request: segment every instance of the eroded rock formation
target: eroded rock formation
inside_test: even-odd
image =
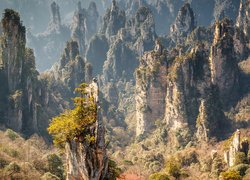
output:
[[[102,120],[102,116],[100,110],[99,103],[99,87],[95,78],[92,83],[89,85],[88,90],[89,96],[94,96],[94,103],[98,105],[97,112],[96,122],[90,127],[84,131],[91,133],[88,135],[95,137],[95,141],[90,143],[85,140],[84,136],[66,143],[66,147],[67,169],[67,179],[70,180],[75,179],[92,180],[101,180],[107,178],[108,164],[108,158],[106,152],[106,146],[104,138],[104,133],[105,129]]]
[[[51,5],[51,18],[46,31],[43,31],[45,32],[34,35],[28,31],[27,35],[28,43],[29,46],[34,48],[34,50],[36,57],[37,66],[40,71],[43,71],[49,69],[56,61],[60,56],[60,55],[63,50],[65,43],[70,37],[70,30],[67,26],[63,25],[61,21],[59,5],[54,2]]]
[[[242,152],[244,152],[247,156],[247,154],[249,150],[249,143],[247,139],[242,139],[240,130],[237,129],[237,130],[228,141],[230,141],[227,143],[229,143],[226,151],[224,151],[224,159],[228,166],[230,167],[235,165],[236,161],[236,159],[237,153]]]
[[[196,25],[194,14],[194,13],[189,3],[186,3],[179,11],[175,21],[171,27],[170,32],[170,36],[172,40],[176,43],[180,43],[183,42],[184,38],[187,37],[188,34],[193,31]]]

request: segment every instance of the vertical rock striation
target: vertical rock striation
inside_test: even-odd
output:
[[[101,180],[107,178],[108,164],[108,158],[106,152],[106,147],[104,137],[104,127],[100,110],[98,106],[97,111],[96,123],[94,124],[86,130],[90,133],[90,135],[95,137],[95,141],[91,143],[86,142],[84,136],[66,143],[66,147],[67,169],[67,180],[76,179],[86,179]],[[92,83],[90,84],[88,89],[89,95],[94,97],[95,102],[99,107],[99,88],[96,80],[94,79]]]
[[[186,3],[179,11],[175,21],[171,27],[170,30],[170,36],[173,42],[176,43],[182,43],[183,41],[187,36],[187,35],[193,31],[196,25],[194,14],[194,13],[189,3]]]
[[[125,12],[119,9],[118,4],[117,6],[116,0],[113,0],[112,2],[112,6],[109,8],[104,16],[103,21],[103,25],[101,29],[101,33],[107,35],[105,36],[109,39],[112,36],[117,34],[118,30],[124,27],[125,27],[126,19]]]
[[[250,12],[250,1],[248,0],[241,0],[240,3],[239,14],[236,22],[236,26],[243,30],[244,33],[248,38],[250,34],[250,24],[249,26],[250,20],[249,14]]]
[[[223,19],[225,20],[216,23],[215,27],[214,40],[211,48],[210,55],[210,65],[212,81],[214,85],[218,86],[221,99],[224,104],[229,103],[233,98],[237,98],[239,85],[238,82],[238,69],[236,55],[234,47],[234,42],[233,38],[234,34],[233,22],[227,19]]]

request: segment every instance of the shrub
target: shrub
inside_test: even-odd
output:
[[[14,157],[18,157],[20,153],[17,151],[8,147],[3,146],[3,147],[0,148],[0,150],[10,156],[16,158]]]
[[[242,176],[240,175],[238,171],[233,170],[229,170],[225,172],[222,172],[221,174],[222,180],[242,180]]]
[[[198,161],[197,155],[195,151],[191,151],[191,152],[184,153],[186,154],[182,157],[181,158],[180,160],[181,166],[189,166],[193,163],[197,163]]]
[[[7,172],[8,172],[12,173],[10,174],[19,173],[21,170],[20,166],[16,163],[15,162],[11,162],[8,166],[5,167],[7,168],[5,168]]]
[[[55,175],[61,179],[63,179],[63,171],[64,173],[63,163],[61,159],[58,155],[54,154],[49,155],[47,156],[48,164],[48,168],[49,172]]]
[[[7,129],[6,132],[6,134],[8,137],[9,138],[13,141],[17,139],[19,136],[17,133],[10,129]]]
[[[216,157],[213,161],[212,163],[211,172],[217,175],[218,175],[222,172],[223,168],[223,163],[221,158]]]
[[[181,168],[179,162],[178,162],[173,158],[172,158],[167,162],[166,169],[167,173],[172,176],[176,178],[179,178],[181,174]]]
[[[155,173],[149,176],[149,180],[170,180],[168,176],[168,175],[161,173]]]
[[[130,166],[134,165],[133,164],[133,162],[128,160],[124,160],[124,164]]]
[[[235,158],[234,165],[242,164],[246,164],[247,162],[247,157],[244,152],[237,152]]]
[[[238,171],[241,176],[244,176],[246,171],[249,167],[249,165],[247,164],[239,164],[230,169],[233,170]]]
[[[9,162],[1,157],[0,158],[0,169],[1,169],[8,165],[9,163]]]
[[[116,178],[120,176],[121,172],[121,171],[120,167],[119,169],[116,162],[110,159],[109,158],[108,167],[108,177],[109,175],[108,179],[111,180],[116,180]]]

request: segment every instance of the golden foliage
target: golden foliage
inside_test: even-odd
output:
[[[88,85],[83,83],[78,87],[75,91],[79,93],[79,96],[73,99],[75,108],[71,110],[67,110],[63,113],[58,116],[53,118],[52,121],[49,126],[48,131],[53,137],[54,144],[59,147],[63,148],[66,142],[66,141],[71,140],[80,136],[84,134],[85,130],[96,121],[97,115],[97,107],[95,103],[94,104],[94,99],[87,91],[87,89]],[[86,134],[85,141],[86,139],[89,143],[94,141],[93,137],[87,136]]]

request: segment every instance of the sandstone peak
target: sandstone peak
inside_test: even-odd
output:
[[[185,37],[194,30],[196,25],[194,13],[189,3],[185,3],[181,8],[178,13],[174,23],[172,25],[170,29],[170,35],[172,39],[175,43],[178,43],[182,41],[184,37]]]

